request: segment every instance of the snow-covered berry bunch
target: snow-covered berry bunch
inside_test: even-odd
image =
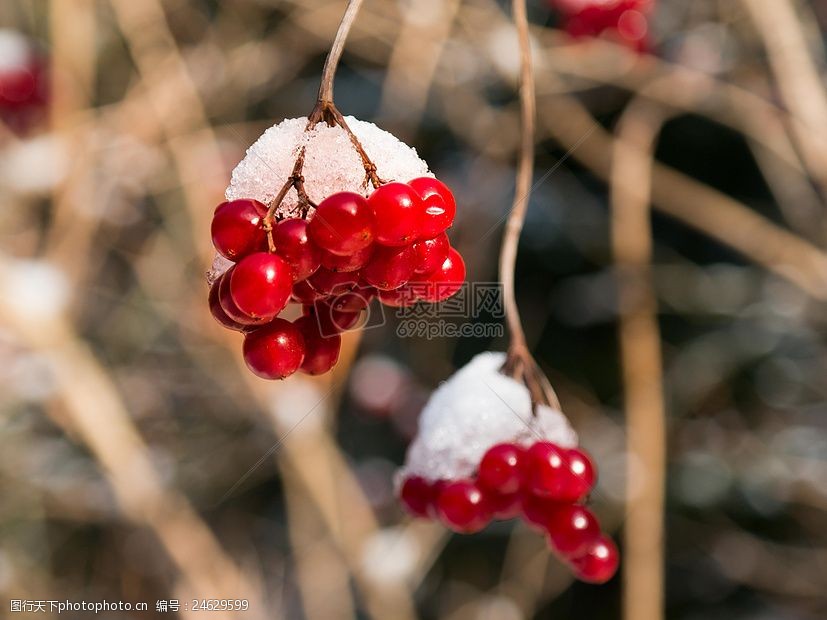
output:
[[[596,481],[596,468],[587,453],[577,447],[577,436],[562,413],[546,404],[539,404],[527,385],[502,373],[507,355],[500,353],[480,354],[435,391],[421,415],[417,437],[411,445],[397,480],[400,498],[405,508],[414,516],[437,519],[455,532],[472,533],[481,530],[493,519],[521,518],[546,536],[550,546],[568,564],[579,579],[601,584],[613,577],[618,565],[618,552],[612,540],[602,533],[597,519],[584,505]]]
[[[460,255],[450,244],[446,232],[455,219],[456,204],[450,188],[429,174],[426,166],[411,148],[370,124],[343,118],[331,104],[321,104],[308,119],[292,119],[275,126],[262,136],[234,172],[226,200],[216,208],[212,223],[212,241],[221,259],[214,268],[210,300],[211,313],[223,326],[245,333],[243,356],[252,373],[267,379],[282,379],[298,371],[317,375],[332,369],[338,358],[342,332],[359,325],[373,297],[390,306],[405,306],[420,301],[438,303],[457,292],[465,278],[465,265]],[[302,305],[302,316],[291,322],[279,316],[290,303]]]
[[[586,37],[607,36],[638,50],[644,50],[647,46],[647,35],[649,28],[649,16],[653,10],[654,0],[551,0],[551,5],[559,11],[563,18],[563,28],[570,35],[576,37]]]

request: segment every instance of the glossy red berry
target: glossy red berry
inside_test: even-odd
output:
[[[293,280],[291,267],[277,255],[264,252],[257,252],[242,259],[233,269],[230,281],[230,293],[237,307],[246,315],[266,320],[272,319],[285,308],[292,292]]]
[[[354,272],[359,270],[367,264],[374,252],[375,246],[371,245],[350,254],[342,256],[325,251],[321,253],[321,263],[324,268],[334,272]]]
[[[568,34],[575,37],[592,37],[603,35],[640,51],[647,49],[648,15],[652,8],[653,0],[615,0],[611,3],[600,0],[553,0],[553,4],[563,15],[563,27]]]
[[[518,445],[510,443],[496,444],[488,449],[480,461],[477,477],[478,484],[482,487],[500,494],[512,495],[520,490],[522,482],[522,463],[523,449]]]
[[[358,274],[347,272],[333,272],[321,266],[307,281],[316,291],[324,295],[330,295],[336,293],[342,293],[355,287],[358,283]]]
[[[599,539],[601,533],[599,523],[592,513],[585,507],[573,504],[560,504],[546,516],[545,526],[551,546],[565,557],[574,557],[586,551],[588,547]]]
[[[574,448],[566,451],[567,460],[569,469],[563,496],[571,501],[579,501],[586,497],[591,491],[596,481],[596,469],[590,457],[585,451]]]
[[[413,516],[426,518],[430,516],[434,499],[434,489],[431,483],[422,477],[416,476],[410,476],[404,480],[399,492],[401,501],[405,509]]]
[[[619,562],[619,553],[614,543],[609,537],[604,535],[588,546],[584,552],[570,561],[576,576],[583,581],[598,584],[606,583],[613,577],[617,570]]]
[[[366,199],[358,194],[349,192],[341,192],[326,198],[317,208],[308,226],[308,233],[312,241],[321,248],[335,254],[346,255],[354,253],[370,245],[374,239],[372,211]]]
[[[568,483],[569,469],[566,451],[549,442],[536,442],[527,450],[525,463],[526,483],[527,490],[537,495],[557,500],[567,500],[566,491]]]
[[[381,186],[372,193],[368,199],[373,215],[375,239],[377,243],[388,246],[403,246],[411,244],[417,237],[420,229],[420,222],[424,208],[418,193],[407,184],[396,182],[392,182]]]
[[[437,179],[429,177],[420,177],[409,182],[408,185],[420,196],[422,203],[422,212],[419,225],[419,238],[428,239],[436,237],[439,233],[443,232],[452,225],[456,212],[456,204],[452,193],[448,187]]]
[[[451,247],[448,237],[444,232],[433,238],[421,240],[413,244],[413,248],[415,255],[415,264],[414,273],[421,275],[426,275],[432,273],[442,265],[447,258]]]
[[[528,524],[545,531],[547,518],[557,507],[560,503],[548,498],[539,496],[527,491],[521,491],[522,513],[525,520]]]
[[[415,290],[409,285],[404,285],[396,289],[387,291],[377,290],[377,296],[381,303],[388,306],[398,308],[411,306],[419,300],[418,296]]]
[[[219,295],[222,276],[210,287],[208,302],[211,314],[218,323],[224,327],[233,330],[240,331],[244,331],[245,326],[232,319],[221,306]]]
[[[265,319],[251,317],[240,310],[232,298],[230,285],[232,276],[236,266],[232,266],[228,271],[224,273],[216,283],[218,286],[218,299],[221,308],[230,319],[238,323],[247,327],[261,325],[267,322]]]
[[[338,333],[326,336],[321,334],[319,323],[314,316],[302,316],[293,323],[302,335],[304,343],[304,358],[299,369],[304,373],[311,375],[319,375],[328,372],[337,363],[341,347],[341,337]]]
[[[483,493],[473,482],[462,480],[447,483],[441,490],[437,499],[436,508],[440,519],[446,526],[458,532],[465,533],[471,533],[479,531],[487,525],[491,518],[490,510]]]
[[[273,229],[273,240],[276,250],[276,254],[284,259],[293,269],[294,280],[301,281],[313,274],[319,267],[321,259],[321,252],[309,239],[307,231],[308,223],[302,218],[290,218],[281,221]]]
[[[250,370],[259,377],[272,380],[285,378],[296,372],[301,365],[305,354],[303,337],[297,328],[289,322],[283,319],[276,319],[271,322],[246,334],[243,346],[243,354],[245,362]]]
[[[409,245],[404,247],[382,247],[378,248],[371,259],[361,272],[362,277],[366,282],[380,290],[391,290],[396,289],[408,282],[413,275],[415,263],[415,253]]]
[[[303,315],[312,317],[318,322],[320,333],[325,336],[329,336],[352,329],[357,326],[362,318],[362,312],[351,312],[333,309],[327,300],[321,300],[310,306],[304,306]]]
[[[520,492],[509,494],[499,494],[494,492],[490,492],[486,489],[486,498],[494,518],[502,520],[512,519],[520,515],[522,510],[522,497]]]
[[[375,289],[366,287],[359,287],[344,293],[335,294],[329,297],[325,302],[335,311],[349,313],[358,313],[365,309],[376,294]]]
[[[291,300],[303,304],[311,304],[324,296],[315,290],[305,279],[301,281],[295,282],[292,289]]]
[[[454,295],[463,285],[466,273],[465,265],[463,259],[455,249],[451,248],[448,256],[439,268],[430,274],[416,276],[410,281],[417,283],[417,290],[421,300],[436,303],[440,302]]]
[[[254,252],[266,249],[266,235],[263,224],[267,211],[267,207],[259,201],[248,199],[240,199],[221,203],[216,209],[212,218],[211,231],[213,244],[218,252],[226,258],[232,261],[236,261]]]

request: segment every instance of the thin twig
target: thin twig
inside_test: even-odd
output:
[[[517,31],[520,55],[520,84],[521,142],[517,167],[515,190],[512,206],[505,228],[500,254],[499,273],[503,288],[503,299],[505,315],[510,337],[508,356],[503,371],[510,376],[526,384],[534,404],[544,403],[556,409],[560,408],[557,396],[535,362],[529,350],[520,317],[515,294],[515,272],[517,251],[531,194],[534,164],[536,109],[535,79],[532,64],[528,21],[525,0],[515,0],[512,4],[513,19]]]
[[[520,53],[520,97],[521,119],[521,143],[517,171],[515,192],[510,214],[505,227],[499,263],[499,273],[503,288],[504,306],[512,347],[527,347],[526,340],[516,301],[514,284],[517,250],[530,198],[534,161],[536,106],[535,85],[532,64],[528,25],[525,0],[515,0],[512,4],[513,17],[517,30]]]
[[[798,16],[794,4],[789,0],[776,0],[770,3],[759,0],[742,0],[766,45],[769,60],[782,97],[786,106],[801,122],[791,127],[810,172],[823,191],[827,191],[827,96],[824,91],[823,82],[806,42],[801,21]]]
[[[666,118],[661,108],[642,98],[635,98],[619,120],[611,169],[612,241],[614,260],[618,273],[620,318],[619,330],[627,430],[627,496],[625,529],[624,616],[627,620],[659,620],[663,615],[664,515],[665,464],[665,418],[659,325],[657,319],[657,302],[651,275],[652,239],[650,216],[653,152],[656,139]]]
[[[333,94],[335,74],[349,33],[364,0],[350,0],[340,23],[334,40],[324,65],[321,83],[318,96],[318,102],[333,103]]]
[[[653,168],[652,202],[657,209],[695,228],[729,246],[795,285],[816,299],[827,300],[827,254],[812,244],[780,227],[736,200],[661,163],[655,161]],[[580,162],[602,179],[610,178],[612,147],[612,139],[580,103],[570,97],[557,97],[549,101],[542,119],[549,134],[567,148],[577,143],[585,134],[590,135],[571,155]]]

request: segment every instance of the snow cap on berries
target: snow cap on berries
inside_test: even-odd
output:
[[[458,479],[472,476],[488,448],[498,443],[512,442],[527,446],[539,441],[548,441],[562,447],[576,447],[578,440],[566,417],[560,412],[541,404],[534,413],[529,392],[525,385],[499,372],[506,359],[505,353],[487,352],[476,356],[435,391],[420,416],[417,437],[410,446],[399,479],[417,475],[428,480]]]
[[[307,118],[294,118],[284,120],[270,128],[249,148],[245,157],[236,167],[225,196],[229,200],[251,198],[269,204],[291,175],[300,147],[306,146],[305,160],[302,173],[305,179],[305,188],[311,200],[318,203],[333,194],[346,191],[369,195],[374,189],[366,182],[366,174],[362,161],[344,129],[338,126],[331,127],[322,122],[306,132]],[[420,176],[432,176],[426,163],[418,157],[416,151],[376,125],[347,116],[346,122],[358,139],[369,157],[377,167],[377,174],[382,180],[406,182]],[[292,187],[279,208],[280,214],[289,215],[299,202],[296,192]]]

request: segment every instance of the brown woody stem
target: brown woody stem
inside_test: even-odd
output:
[[[536,105],[535,83],[532,65],[528,21],[525,0],[512,0],[512,12],[518,36],[521,69],[520,75],[521,142],[517,171],[515,193],[510,214],[506,224],[500,255],[499,272],[503,288],[504,309],[511,340],[503,372],[517,380],[524,382],[528,389],[534,404],[546,404],[556,409],[560,408],[556,394],[529,351],[521,321],[515,295],[515,269],[518,245],[530,198],[534,164]]]

